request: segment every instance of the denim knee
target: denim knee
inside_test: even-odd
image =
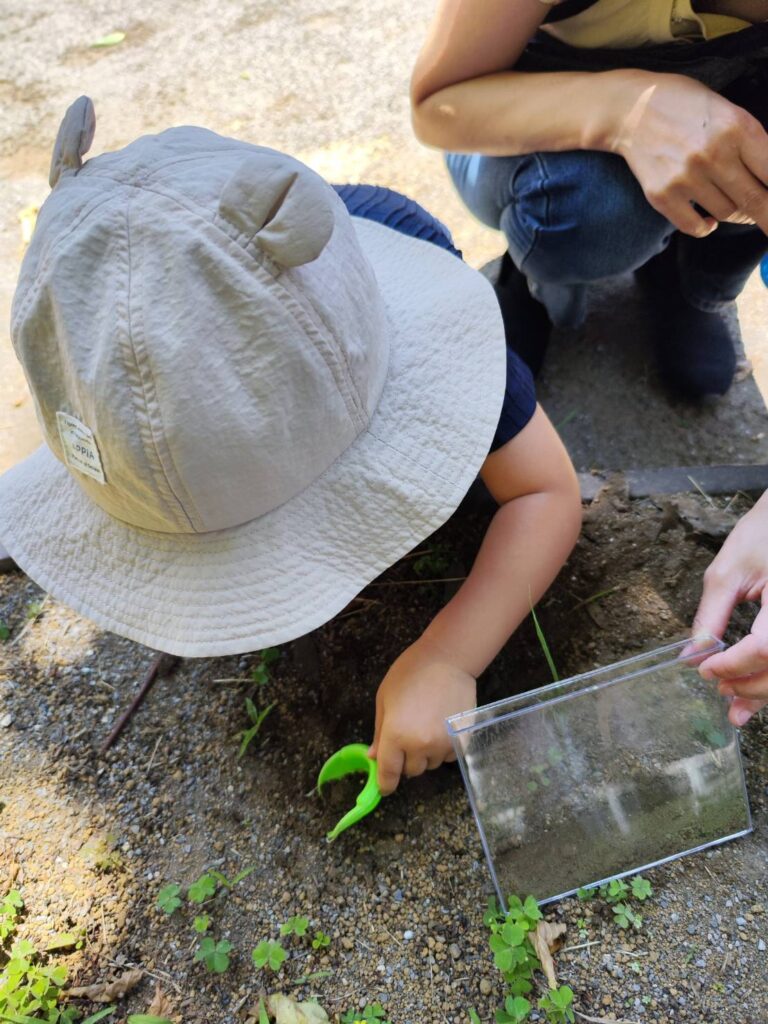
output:
[[[650,206],[636,180],[621,157],[590,151],[542,153],[520,158],[511,181],[507,204],[500,215],[500,226],[507,238],[512,258],[532,280],[548,283],[573,284],[590,282],[634,270],[666,247],[674,230],[673,226]]]

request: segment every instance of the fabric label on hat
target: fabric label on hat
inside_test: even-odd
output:
[[[106,482],[97,445],[92,431],[73,416],[58,410],[56,414],[59,434],[64,452],[66,462],[69,467],[83,473],[102,484]]]

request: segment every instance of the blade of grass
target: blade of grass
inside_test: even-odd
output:
[[[260,730],[263,723],[266,718],[276,705],[276,701],[270,704],[259,712],[251,728],[243,732],[240,747],[237,756],[237,760],[240,760],[246,752],[251,742]]]
[[[710,495],[706,493],[699,483],[690,475],[686,474],[688,479],[694,487],[702,496],[707,502],[710,506],[715,507],[715,503]]]
[[[531,614],[538,639],[553,678],[553,682],[559,682],[560,678],[558,673],[551,653],[534,608],[533,603],[531,603]]]
[[[583,607],[615,593],[625,588],[626,584],[619,584],[619,585],[600,591],[586,598],[581,600],[570,609],[570,614]]]
[[[578,410],[574,408],[567,413],[561,421],[555,424],[555,430],[559,433],[561,429],[567,425],[578,413]]]

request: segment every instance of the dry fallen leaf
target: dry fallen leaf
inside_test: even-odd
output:
[[[329,1019],[325,1011],[315,1002],[297,1002],[291,997],[279,994],[268,996],[267,1005],[269,1012],[275,1019],[275,1024],[329,1024]]]
[[[560,944],[560,939],[566,931],[566,925],[562,923],[553,924],[544,920],[540,920],[534,933],[529,936],[548,983],[549,987],[553,989],[557,988],[557,983],[553,959],[551,954]]]
[[[127,971],[119,978],[109,982],[104,982],[69,989],[66,994],[70,997],[90,999],[95,1002],[110,1002],[116,999],[122,999],[129,992],[137,986],[143,977],[144,972],[140,969],[133,969]]]
[[[160,1018],[164,1018],[171,1019],[173,1015],[173,1003],[165,994],[161,989],[159,984],[156,985],[154,996],[151,1003],[146,1012],[147,1016],[154,1016]]]

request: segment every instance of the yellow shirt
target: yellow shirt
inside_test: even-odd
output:
[[[698,40],[709,39],[748,27],[751,23],[736,17],[714,14],[701,14],[694,12],[691,0],[598,0],[595,4],[581,13],[549,25],[542,26],[545,31],[568,45],[586,48],[628,48],[683,39]]]

